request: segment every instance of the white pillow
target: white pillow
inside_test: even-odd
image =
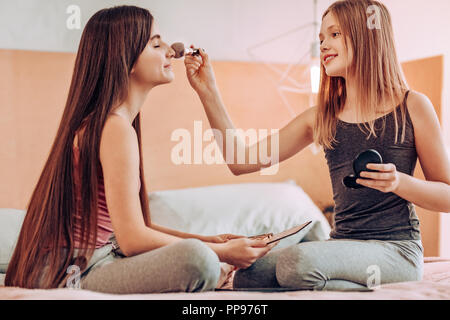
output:
[[[316,206],[308,195],[295,183],[255,183],[220,185],[195,188],[149,192],[151,218],[154,223],[185,232],[206,235],[213,235],[228,233],[249,236],[270,232],[277,233],[310,220],[314,220],[311,224],[296,235],[283,239],[277,247],[284,247],[302,241],[324,240],[329,238],[330,226],[320,209]]]
[[[25,214],[24,210],[13,209],[9,209],[1,208],[0,211],[0,273],[5,273],[10,259],[13,253],[23,221]]]

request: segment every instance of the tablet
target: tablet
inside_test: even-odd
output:
[[[269,244],[280,240],[293,235],[297,233],[303,229],[311,223],[313,221],[309,221],[303,224],[286,230],[280,233],[273,235],[272,233],[264,234],[250,237],[248,238],[255,239],[263,239],[267,237],[270,237],[267,242],[267,244]]]

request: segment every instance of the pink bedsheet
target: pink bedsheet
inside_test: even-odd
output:
[[[86,290],[62,289],[43,290],[39,289],[25,289],[14,287],[0,287],[0,299],[83,299],[98,299],[107,300],[111,299],[156,300],[166,299],[173,300],[293,300],[389,300],[393,299],[398,300],[422,299],[450,300],[450,260],[439,258],[425,258],[424,277],[422,281],[397,283],[383,285],[371,292],[347,292],[325,291],[297,291],[275,292],[268,293],[258,292],[220,291],[195,293],[138,294],[124,295],[105,294]]]

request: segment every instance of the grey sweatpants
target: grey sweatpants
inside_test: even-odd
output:
[[[385,283],[421,280],[423,273],[423,249],[420,240],[385,241],[375,240],[341,240],[332,239],[324,241],[303,242],[283,249],[273,250],[246,269],[238,270],[235,275],[233,286],[237,288],[288,288],[312,290],[360,290],[364,291]]]
[[[131,257],[123,257],[113,250],[113,245],[109,244],[95,250],[94,254],[89,262],[87,271],[81,275],[81,288],[98,292],[122,294],[170,292],[190,292],[212,290],[216,287],[220,274],[220,264],[216,253],[200,240],[196,239],[184,239],[182,241]]]

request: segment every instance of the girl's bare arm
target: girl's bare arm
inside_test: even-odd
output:
[[[418,156],[426,181],[402,174],[400,176],[400,183],[397,192],[398,195],[426,209],[442,212],[450,212],[450,162],[449,157],[440,128],[439,121],[434,108],[430,101],[425,95],[415,92],[411,92],[408,98],[408,107],[414,127],[414,132],[416,148]]]
[[[313,127],[316,111],[316,107],[311,107],[291,121],[276,134],[266,137],[251,145],[247,145],[244,140],[237,135],[230,135],[229,132],[237,132],[235,127],[228,114],[216,85],[215,78],[208,56],[203,50],[200,50],[201,56],[186,56],[185,62],[188,79],[194,89],[197,93],[203,105],[210,124],[216,136],[217,141],[224,141],[219,144],[223,157],[232,173],[236,175],[251,173],[276,164],[285,160],[291,157],[313,142]],[[245,154],[246,163],[239,163],[238,158],[238,153],[243,150]],[[262,158],[259,151],[264,147],[267,151],[267,159]],[[257,155],[253,164],[249,161],[251,155]],[[234,150],[232,157],[227,154],[230,147]],[[276,155],[271,151],[276,151]]]

